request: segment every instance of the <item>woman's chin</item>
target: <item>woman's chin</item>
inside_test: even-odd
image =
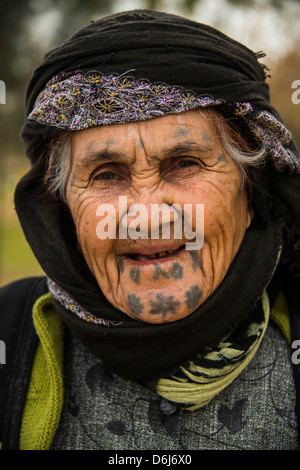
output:
[[[169,252],[160,252],[160,257],[147,254],[123,255],[111,260],[105,265],[112,268],[107,271],[106,276],[99,276],[99,286],[105,296],[116,308],[135,320],[149,323],[158,324],[173,322],[183,319],[192,313],[206,298],[207,289],[203,287],[203,273],[201,267],[201,257],[200,252],[194,252],[180,248]],[[107,283],[102,282],[107,278]]]
[[[144,285],[139,286],[134,289],[128,289],[128,284],[123,290],[122,295],[123,301],[118,302],[116,299],[112,300],[109,299],[114,306],[130,317],[136,320],[148,323],[159,324],[173,322],[183,319],[192,313],[203,302],[201,290],[197,284],[190,284],[183,289],[183,286],[173,285],[170,281],[168,286],[160,287],[156,287]]]

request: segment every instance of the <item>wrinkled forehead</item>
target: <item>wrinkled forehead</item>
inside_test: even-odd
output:
[[[104,146],[110,147],[118,143],[135,142],[141,143],[144,139],[148,138],[152,139],[153,145],[158,145],[170,140],[183,141],[189,137],[195,140],[203,140],[204,143],[213,145],[213,139],[218,140],[218,135],[214,121],[211,113],[207,114],[198,110],[194,110],[172,115],[168,115],[139,122],[131,122],[119,124],[112,124],[104,126],[99,126],[72,132],[72,141],[76,144],[80,142],[92,143],[98,141]],[[217,119],[222,119],[220,115]]]
[[[220,139],[213,121],[206,115],[197,110],[173,115],[169,115],[140,122],[108,125],[72,132],[71,147],[72,160],[80,161],[84,166],[94,159],[101,159],[133,163],[140,153],[146,155],[149,161],[153,161],[175,156],[185,153],[194,152],[204,156],[221,147]]]

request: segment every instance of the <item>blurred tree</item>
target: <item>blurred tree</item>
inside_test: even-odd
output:
[[[25,87],[32,70],[45,52],[65,39],[83,24],[88,22],[96,12],[100,16],[110,12],[114,2],[109,0],[71,0],[64,2],[57,0],[19,0],[17,7],[15,2],[4,0],[1,4],[0,27],[0,79],[6,83],[6,93],[7,97],[5,106],[0,107],[0,137],[1,141],[0,158],[8,152],[19,149],[20,142],[17,136],[23,120],[23,112]],[[49,40],[44,42],[34,35],[36,24],[41,17],[45,23],[47,20],[47,15],[53,23],[53,33],[49,36]],[[55,13],[57,22],[52,21]],[[69,20],[62,22],[62,17]]]
[[[298,150],[300,150],[300,103],[296,104],[292,102],[292,94],[295,90],[292,87],[292,83],[296,80],[300,80],[300,49],[296,47],[287,53],[286,56],[281,59],[271,72],[271,79],[270,83],[271,95],[271,100],[273,104],[279,111],[284,122],[292,133],[297,144]]]
[[[20,27],[25,19],[31,12],[29,0],[23,0],[19,2],[17,9],[14,2],[8,1],[1,2],[0,31],[0,42],[1,46],[0,55],[0,79],[4,81],[6,85],[6,105],[0,107],[0,135],[1,141],[0,156],[4,153],[6,147],[12,145],[8,136],[12,137],[13,133],[16,129],[11,120],[14,114],[14,107],[11,102],[14,93],[23,83],[24,78],[21,74],[15,73],[13,66],[13,58],[17,57],[16,45]]]
[[[300,0],[267,0],[266,4],[267,3],[272,6],[276,8],[281,8],[285,5],[283,4],[292,3],[299,3],[300,1]],[[249,6],[256,4],[260,3],[259,2],[258,0],[228,0],[229,3],[242,7]]]

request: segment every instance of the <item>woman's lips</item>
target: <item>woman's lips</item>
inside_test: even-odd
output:
[[[149,255],[136,253],[132,255],[129,255],[129,257],[134,259],[138,261],[146,261],[154,259],[159,259],[176,255],[180,250],[181,252],[182,247],[181,247],[174,250],[165,250],[157,252],[150,254]]]
[[[175,248],[165,247],[155,247],[155,246],[144,248],[137,249],[133,252],[123,254],[128,260],[135,261],[141,263],[168,260],[168,258],[175,256],[181,252],[184,249],[185,245]]]

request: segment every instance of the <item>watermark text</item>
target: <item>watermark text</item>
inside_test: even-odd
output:
[[[291,97],[293,105],[294,104],[299,104],[300,102],[300,80],[296,80],[292,82],[292,88],[295,89],[297,89],[292,93],[292,97]]]
[[[107,239],[127,239],[128,237],[135,240],[139,239],[180,239],[193,240],[193,242],[186,243],[186,249],[189,250],[201,249],[204,241],[204,204],[184,204],[183,208],[178,204],[169,205],[167,204],[151,204],[150,208],[143,204],[132,204],[128,209],[126,196],[120,196],[118,211],[113,204],[101,204],[97,207],[96,216],[101,218],[97,225],[96,230],[97,237],[102,240]]]
[[[295,351],[292,354],[291,360],[294,365],[299,365],[300,363],[300,340],[294,340],[291,346]]]
[[[5,341],[0,340],[0,364],[6,364],[6,346],[4,342]]]
[[[6,87],[4,81],[0,80],[0,104],[6,104]]]

